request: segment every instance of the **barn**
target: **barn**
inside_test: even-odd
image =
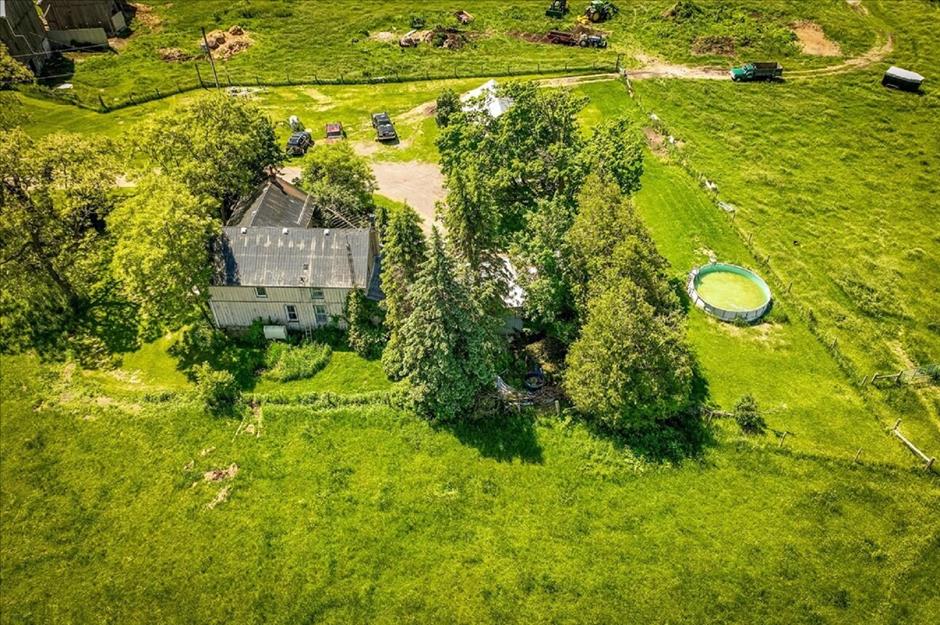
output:
[[[39,16],[34,0],[0,0],[0,42],[6,45],[10,55],[29,67],[36,74],[40,73],[49,55],[50,49],[45,28]]]

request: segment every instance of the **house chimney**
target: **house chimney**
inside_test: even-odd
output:
[[[289,233],[289,229],[285,227],[282,231],[282,235],[288,235]]]
[[[328,236],[330,235],[330,231],[329,229],[325,229],[324,232],[324,236]]]
[[[247,227],[242,227],[240,231],[240,232],[242,235],[246,235],[248,231]]]

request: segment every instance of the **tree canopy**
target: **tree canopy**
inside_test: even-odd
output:
[[[409,385],[414,409],[424,417],[444,421],[451,421],[471,414],[478,399],[485,390],[492,387],[495,378],[492,337],[487,334],[488,324],[483,321],[483,313],[464,286],[455,276],[455,267],[436,228],[432,234],[428,258],[422,265],[410,294],[411,312],[401,325],[401,365]]]
[[[111,267],[126,297],[138,306],[142,331],[150,334],[179,326],[190,320],[196,311],[206,311],[211,267],[209,260],[209,245],[212,234],[218,230],[217,222],[211,217],[211,203],[192,195],[183,183],[163,176],[152,176],[142,181],[135,195],[120,205],[112,214],[108,224],[115,240]]]
[[[231,209],[238,200],[249,193],[265,178],[267,169],[282,163],[283,155],[276,142],[273,124],[260,108],[249,100],[211,92],[174,110],[168,111],[143,124],[139,136],[138,149],[148,157],[147,174],[156,165],[165,174],[183,182],[194,196],[208,196],[216,201],[221,221],[227,220]]]
[[[0,133],[0,280],[4,285],[2,297],[4,332],[66,331],[91,307],[106,299],[109,288],[108,272],[101,267],[108,255],[108,241],[105,235],[105,220],[114,206],[116,165],[110,143],[57,133],[35,141],[20,130]]]
[[[389,331],[389,338],[383,353],[383,367],[389,377],[396,379],[403,377],[400,335],[401,326],[411,311],[408,294],[417,277],[420,267],[426,258],[427,246],[421,227],[421,218],[411,207],[405,205],[388,209],[383,238],[382,273],[382,289],[385,295],[383,303],[386,313],[385,324]]]
[[[642,289],[627,277],[609,285],[603,292],[591,298],[580,337],[572,344],[568,354],[565,381],[566,392],[580,411],[612,430],[629,431],[672,418],[689,406],[692,389],[693,372],[692,359],[685,342],[683,326],[678,315],[661,315],[647,302]]]

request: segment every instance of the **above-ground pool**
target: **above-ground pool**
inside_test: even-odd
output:
[[[753,272],[735,265],[719,263],[711,263],[692,270],[687,286],[687,290],[694,304],[709,314],[725,321],[738,321],[753,322],[765,314],[770,307],[771,299],[771,292],[765,281]]]

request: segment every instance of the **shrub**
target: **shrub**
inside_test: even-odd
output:
[[[733,414],[735,420],[741,429],[746,434],[763,434],[766,428],[766,423],[762,415],[759,410],[756,400],[752,395],[748,394],[740,398],[734,407]]]
[[[240,400],[240,390],[236,379],[229,371],[213,369],[210,365],[203,363],[193,367],[196,379],[196,393],[203,403],[207,410],[213,413],[219,413],[231,411]]]
[[[383,322],[384,314],[376,302],[368,299],[358,290],[352,290],[347,298],[346,309],[346,315],[348,326],[348,344],[359,355],[369,360],[380,356],[387,340],[386,332]]]
[[[331,358],[332,350],[329,346],[316,343],[310,343],[299,346],[292,346],[282,343],[273,343],[268,349],[266,363],[268,367],[265,376],[271,379],[281,382],[310,378],[325,367]]]

